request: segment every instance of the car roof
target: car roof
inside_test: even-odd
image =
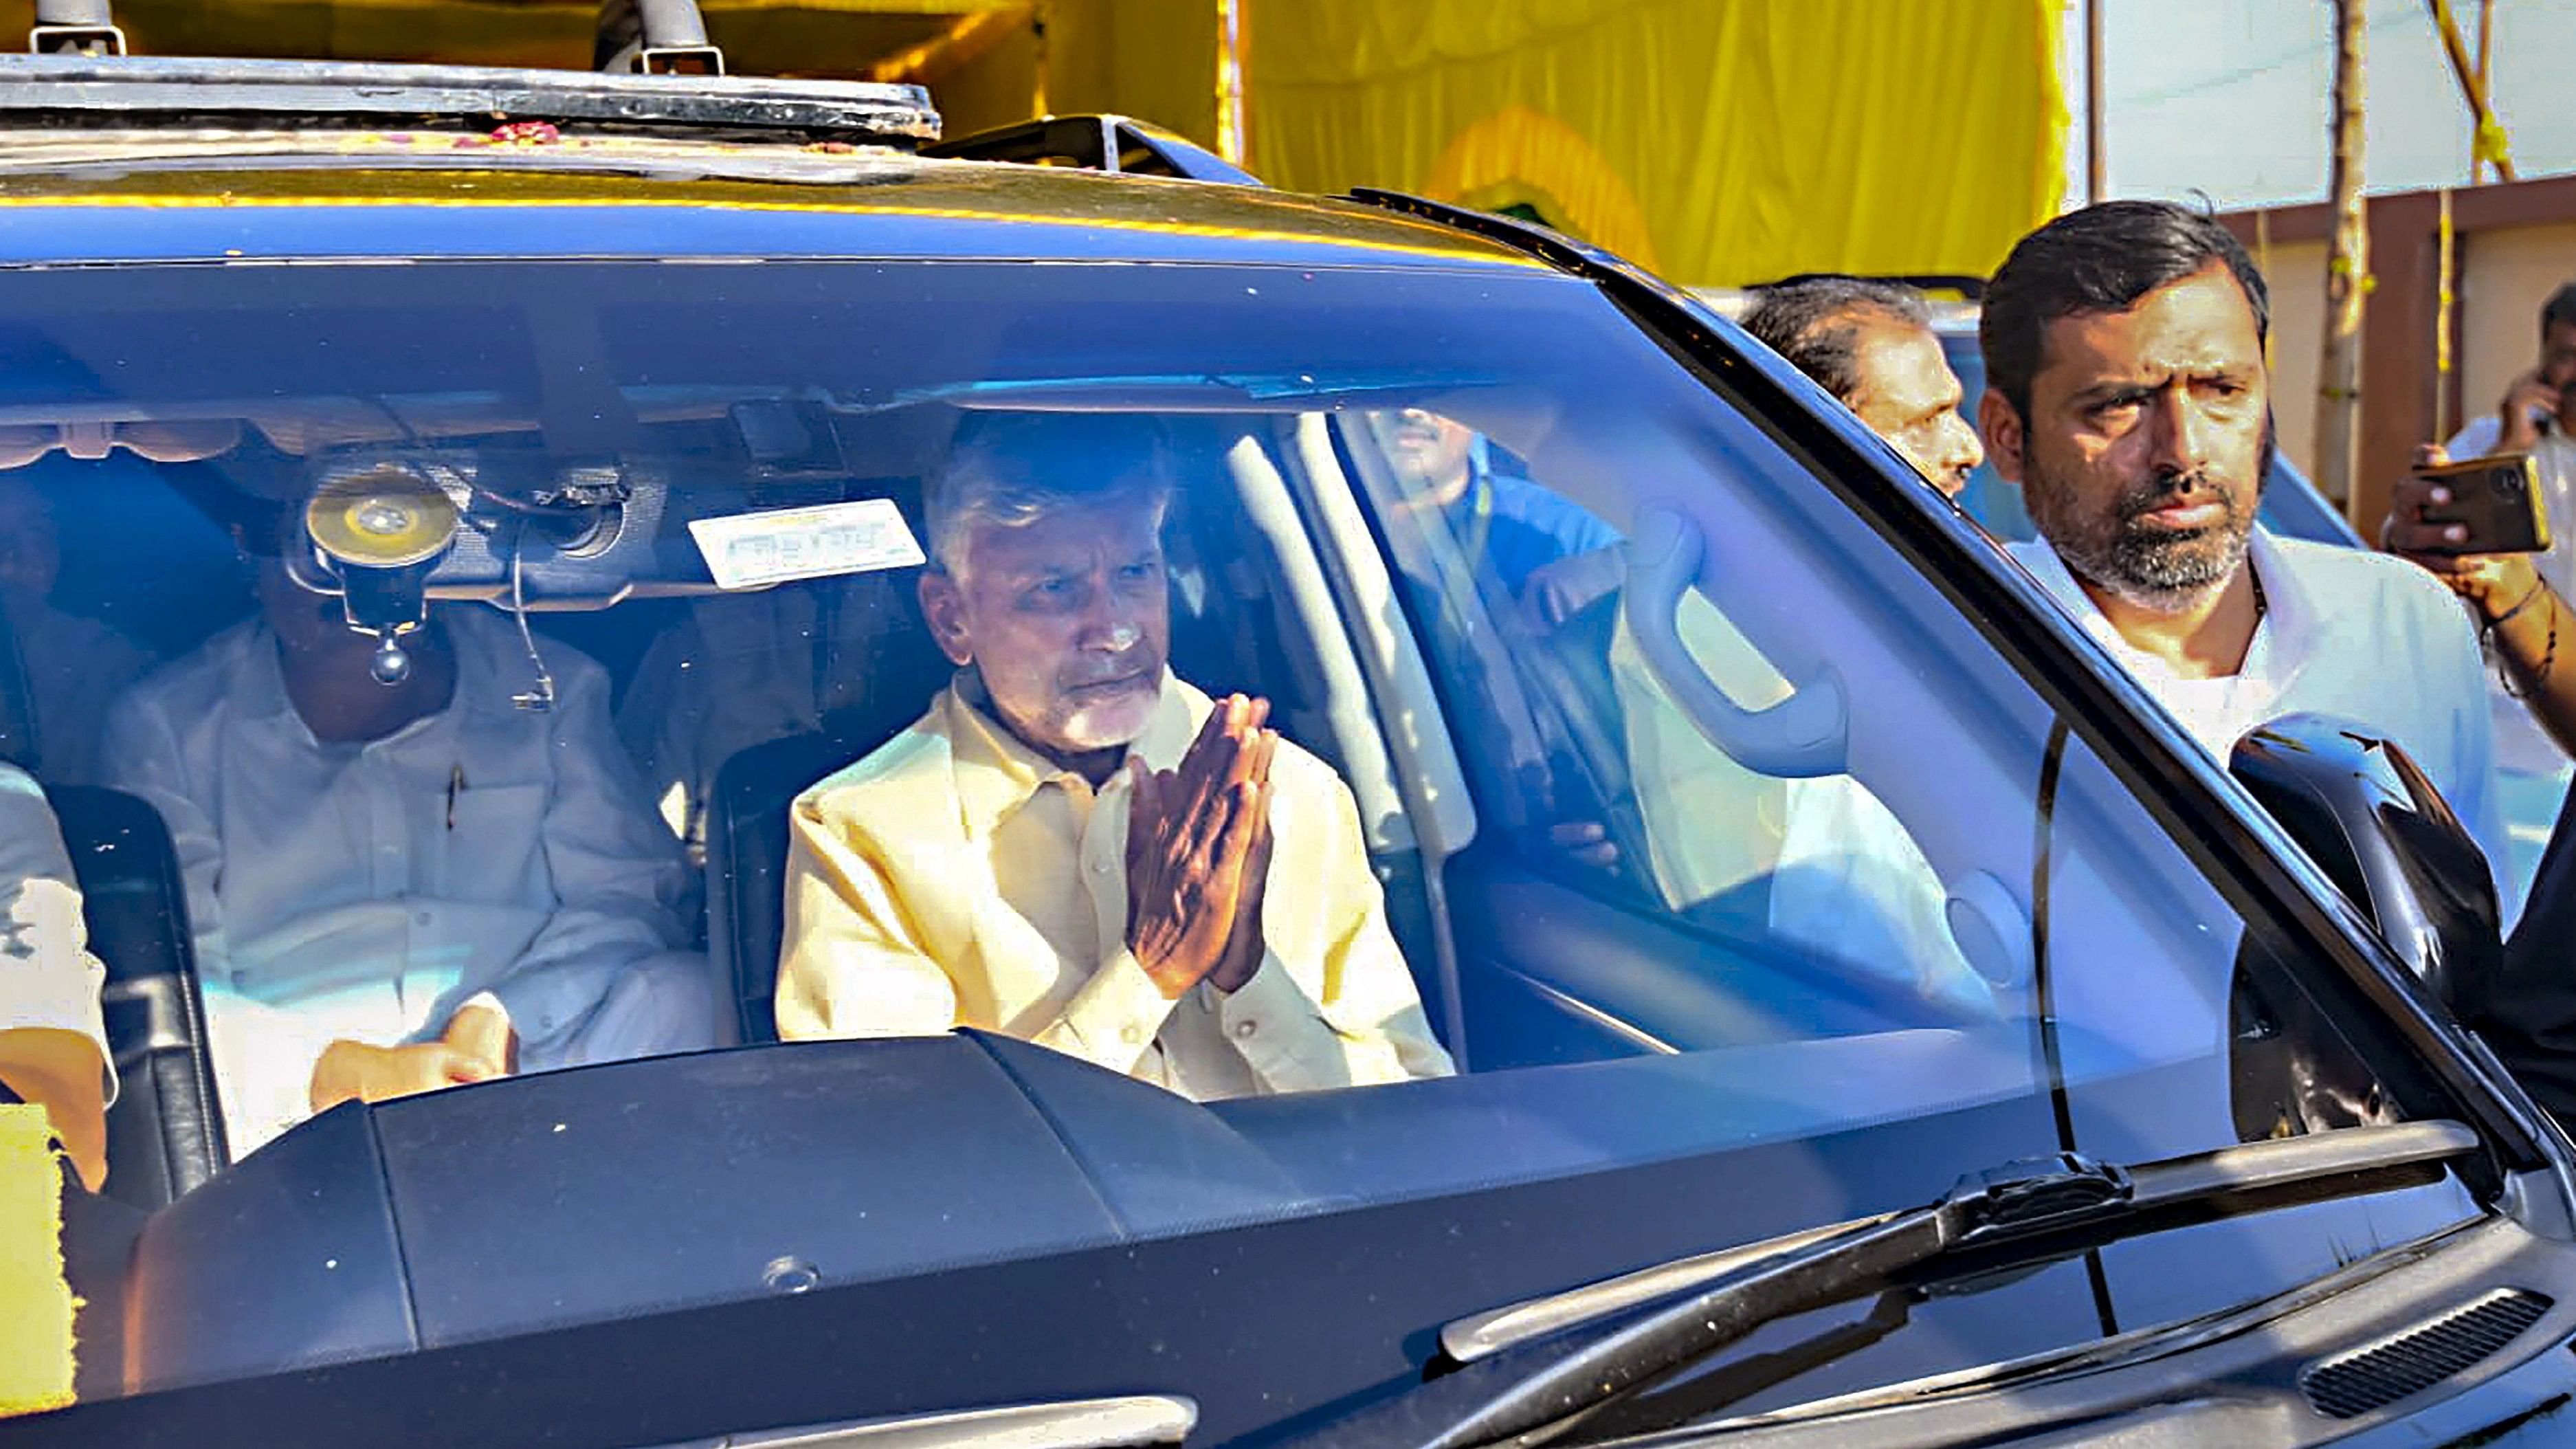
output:
[[[939,121],[908,87],[400,67],[109,60],[76,72],[48,57],[0,57],[0,264],[282,258],[829,256],[1230,261],[1306,267],[1366,265],[1547,269],[1523,249],[1386,207],[1201,181],[916,153]],[[310,119],[290,113],[297,98],[320,96]]]
[[[799,180],[760,176],[777,158],[693,143],[552,142],[560,155],[471,154],[448,131],[349,134],[260,156],[68,155],[40,167],[20,157],[0,166],[0,263],[298,257],[543,256],[852,256],[851,220],[868,218],[865,256],[1244,261],[1288,266],[1415,265],[1546,270],[1545,264],[1491,240],[1369,206],[1244,187],[977,161],[930,160],[898,152],[791,155]],[[538,149],[499,141],[490,152]],[[611,209],[640,213],[602,225]]]
[[[940,134],[940,119],[918,87],[724,76],[618,75],[470,67],[109,56],[0,55],[0,264],[278,258],[829,256],[1233,261],[1295,266],[1404,265],[1545,270],[1525,249],[1385,207],[1229,185],[1061,165],[920,155]],[[865,242],[854,244],[850,222],[866,218]]]

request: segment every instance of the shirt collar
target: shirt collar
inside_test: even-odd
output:
[[[981,694],[963,670],[938,700],[944,729],[951,741],[953,775],[964,825],[972,836],[988,834],[1050,783],[1091,789],[1088,782],[1037,752],[968,696]],[[1200,697],[1165,668],[1157,701],[1142,732],[1128,750],[1158,771],[1175,767],[1187,749],[1204,712]],[[1100,794],[1120,787],[1120,776],[1113,775]]]
[[[2250,534],[2247,560],[2263,590],[2264,612],[2239,675],[2287,678],[2312,652],[2323,615],[2283,546],[2259,525]],[[2017,551],[2026,569],[2088,632],[2122,659],[2134,659],[2142,653],[2120,635],[2044,536],[2036,536]]]

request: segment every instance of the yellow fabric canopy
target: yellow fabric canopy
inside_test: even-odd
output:
[[[2060,206],[2068,122],[2059,69],[2060,0],[1435,0],[1253,0],[1245,5],[1246,126],[1250,168],[1277,186],[1326,192],[1373,184],[1536,217],[1690,285],[1742,285],[1815,269],[1891,274],[1990,273],[2015,239]]]

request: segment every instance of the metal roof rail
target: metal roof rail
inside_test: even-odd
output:
[[[921,148],[921,155],[942,158],[1069,166],[1114,173],[1173,177],[1258,187],[1264,183],[1250,173],[1185,138],[1147,122],[1112,114],[1051,116],[998,127]]]
[[[594,67],[605,73],[724,75],[725,69],[722,51],[710,42],[696,0],[601,0],[595,29]]]
[[[127,50],[124,34],[114,25],[108,0],[36,0],[29,47],[32,53],[95,56],[123,56]]]
[[[180,126],[381,129],[449,123],[485,127],[507,121],[543,121],[632,134],[679,131],[788,134],[803,140],[844,140],[905,146],[937,139],[941,122],[924,89],[910,85],[716,76],[654,76],[573,71],[348,62],[54,55],[0,55],[0,126],[34,122],[57,128],[130,129]]]

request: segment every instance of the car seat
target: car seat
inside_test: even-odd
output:
[[[47,789],[81,891],[90,950],[107,965],[104,1005],[108,1044],[121,1085],[108,1119],[109,1195],[144,1209],[157,1208],[209,1179],[228,1161],[191,942],[184,883],[167,829],[154,807],[135,795],[98,787],[55,786]]]
[[[875,750],[919,717],[950,676],[952,666],[930,643],[925,629],[897,629],[875,658],[861,705],[827,716],[821,729],[766,742],[734,753],[720,768],[712,788],[707,821],[708,947],[719,976],[730,985],[744,1043],[777,1041],[773,1001],[783,928],[783,897],[789,810],[796,796],[829,774]]]

